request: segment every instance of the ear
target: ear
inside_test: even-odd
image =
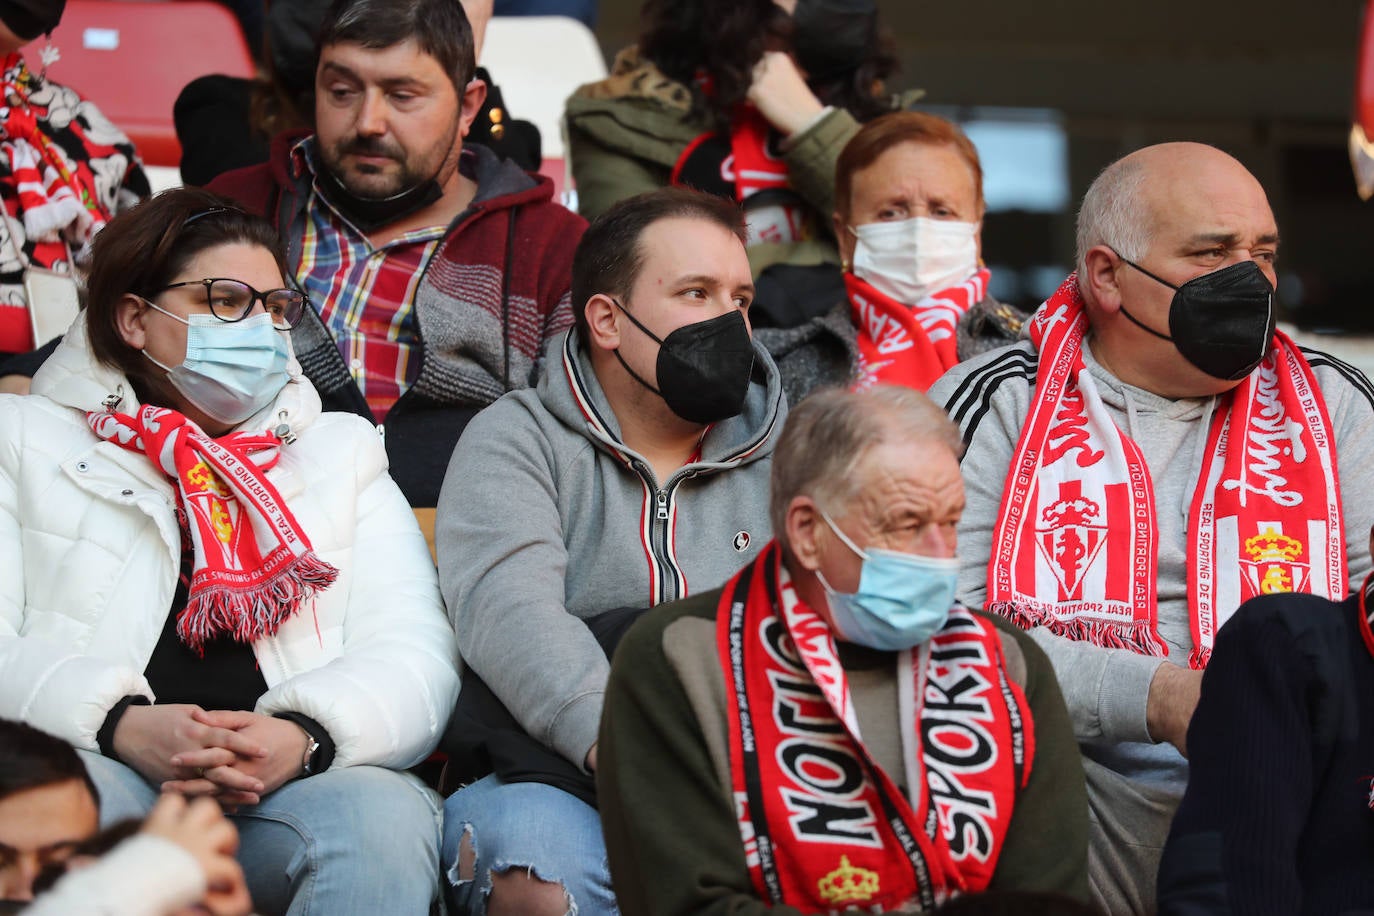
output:
[[[1086,302],[1101,312],[1113,314],[1120,309],[1122,299],[1117,277],[1121,263],[1120,259],[1112,249],[1105,245],[1099,245],[1089,249],[1085,256],[1082,274],[1079,278],[1079,285]]]
[[[820,529],[825,527],[817,505],[809,496],[800,495],[793,498],[787,509],[784,522],[788,546],[799,565],[807,571],[814,571],[819,568],[819,549],[818,536]]]
[[[585,306],[585,313],[590,339],[587,343],[595,349],[609,352],[620,348],[620,326],[618,309],[611,297],[605,294],[596,294],[589,298]]]
[[[475,78],[467,84],[460,98],[460,136],[465,137],[469,134],[473,123],[480,111],[486,99],[487,87],[485,82],[479,78]]]
[[[151,311],[143,300],[132,294],[125,294],[115,306],[115,323],[120,336],[128,346],[142,351],[146,346],[146,333],[145,324]]]
[[[975,228],[974,238],[976,249],[976,257],[979,267],[985,266],[982,256],[981,245],[982,213],[980,216]]]
[[[837,210],[832,215],[832,225],[840,255],[842,266],[846,269],[852,269],[853,254],[856,240],[853,232],[849,230],[847,217]]]

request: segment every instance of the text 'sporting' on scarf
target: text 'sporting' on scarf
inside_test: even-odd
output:
[[[1016,793],[1028,784],[1035,755],[1034,726],[1027,698],[1009,676],[998,630],[959,605],[952,608],[946,625],[918,649],[901,651],[897,668],[900,721],[908,726],[904,779],[914,798],[910,801],[865,749],[831,627],[795,593],[775,542],[726,584],[717,612],[717,649],[726,673],[731,775],[740,831],[754,888],[760,899],[820,913],[860,904],[870,912],[887,912],[919,901],[926,912],[956,893],[984,891],[994,874],[1011,819]],[[817,796],[803,768],[810,748],[844,779],[844,792]],[[955,703],[931,703],[926,684],[967,684]],[[958,801],[975,795],[995,801],[970,818]],[[834,812],[835,795],[844,794],[848,812]],[[966,753],[973,735],[988,737],[971,743],[980,750],[974,759]],[[820,804],[837,817],[815,817]],[[957,769],[947,762],[963,757]]]

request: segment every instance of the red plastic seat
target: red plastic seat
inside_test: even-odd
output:
[[[95,102],[107,118],[131,138],[146,164],[178,166],[181,155],[173,124],[173,105],[181,89],[197,76],[218,73],[251,78],[256,67],[237,20],[227,8],[209,0],[179,0],[175,2],[148,2],[144,0],[70,0],[52,40],[61,58],[48,69],[49,76]],[[24,49],[30,68],[39,69],[43,37]]]

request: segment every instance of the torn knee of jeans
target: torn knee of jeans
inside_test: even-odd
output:
[[[454,886],[472,881],[475,875],[475,866],[477,852],[472,823],[464,822],[462,826],[462,835],[459,845],[458,853],[453,864],[448,873],[448,879]]]
[[[571,893],[561,881],[540,875],[534,865],[499,862],[489,869],[486,893],[488,899],[496,888],[496,879],[504,877],[513,872],[523,872],[523,877],[531,884],[542,885],[560,890],[563,896],[563,907],[565,916],[578,916],[578,907]]]

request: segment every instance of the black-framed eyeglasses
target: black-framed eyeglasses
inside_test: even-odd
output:
[[[284,288],[265,291],[259,291],[245,283],[231,278],[206,278],[180,282],[163,287],[159,292],[199,284],[205,287],[207,305],[215,318],[228,323],[241,321],[251,313],[255,304],[261,302],[267,314],[271,315],[274,327],[288,331],[299,322],[308,299],[298,290]]]

